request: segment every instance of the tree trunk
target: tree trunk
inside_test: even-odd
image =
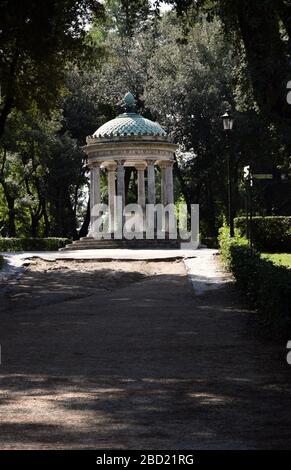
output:
[[[79,232],[79,237],[84,237],[88,234],[88,230],[90,221],[90,200],[88,200],[87,208],[86,213],[84,220],[84,221],[81,228]]]
[[[4,180],[3,176],[1,176],[0,180],[4,193],[7,202],[8,210],[8,218],[9,216],[8,225],[8,236],[10,237],[14,237],[16,236],[15,215],[15,198],[10,195],[8,191],[8,188]]]
[[[255,98],[261,110],[268,116],[276,115],[285,118],[291,118],[291,108],[286,99],[287,92],[286,87],[291,72],[284,44],[281,37],[280,26],[276,12],[276,2],[259,2],[256,0],[246,0],[243,2],[239,0],[236,4],[237,17],[241,35],[245,48],[249,70],[254,92]]]
[[[15,215],[15,199],[5,194],[8,206],[9,221],[8,222],[8,236],[11,237],[16,237]]]
[[[185,184],[182,173],[178,165],[178,163],[176,163],[176,168],[177,176],[180,182],[182,194],[183,194],[187,207],[188,214],[190,215],[191,213],[191,196],[188,189]]]
[[[133,170],[133,168],[131,167],[125,167],[125,203],[127,203],[127,197],[129,189],[129,186]]]
[[[43,208],[44,226],[44,237],[48,237],[49,235],[50,227],[50,223],[47,212],[46,204],[44,202]]]
[[[6,99],[4,106],[0,115],[0,139],[4,133],[5,127],[6,122],[9,115],[11,111],[13,106],[13,102],[12,98],[7,98],[9,99]]]
[[[208,173],[206,182],[207,200],[207,221],[209,233],[209,237],[213,237],[217,236],[216,224],[216,220],[215,207],[213,195],[212,181],[211,174],[210,176]]]
[[[19,53],[16,47],[14,54],[10,67],[9,74],[7,82],[7,90],[5,94],[5,98],[4,105],[0,114],[0,139],[4,132],[7,119],[13,107],[14,103],[14,77],[15,77],[18,60],[18,55]]]
[[[31,211],[31,234],[32,238],[36,238],[38,237],[38,233],[39,217],[34,214]]]

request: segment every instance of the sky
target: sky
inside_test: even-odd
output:
[[[173,8],[173,6],[165,3],[163,2],[161,2],[160,7],[161,14],[162,13],[169,11]],[[153,5],[155,2],[155,0],[150,0],[151,4]]]

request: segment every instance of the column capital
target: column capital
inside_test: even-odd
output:
[[[147,166],[154,166],[156,162],[156,160],[155,160],[149,159],[151,160],[146,160],[147,164]]]
[[[159,161],[159,163],[158,163],[160,168],[168,168],[173,166],[174,162],[174,160],[163,160],[165,161],[161,160],[163,161]]]
[[[146,169],[146,163],[140,162],[142,163],[137,163],[134,165],[136,169],[142,171]]]
[[[115,161],[113,161],[109,163],[106,167],[109,172],[111,172],[115,171],[117,166]]]
[[[87,165],[86,165],[89,170],[91,170],[95,168],[97,168],[101,166],[102,162],[98,162],[98,161],[96,162],[88,162]]]

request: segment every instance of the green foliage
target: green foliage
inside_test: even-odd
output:
[[[180,146],[177,156],[178,166],[178,176],[181,182],[181,189],[188,204],[200,201],[200,214],[204,236],[216,236],[218,227],[221,226],[227,203],[227,144],[222,128],[221,116],[227,108],[236,109],[235,122],[231,144],[231,155],[233,162],[234,210],[238,212],[244,205],[244,201],[239,192],[239,181],[243,166],[259,162],[272,167],[278,163],[285,149],[270,132],[268,125],[252,105],[253,99],[248,96],[248,108],[245,104],[245,93],[250,90],[244,57],[238,56],[231,43],[225,40],[221,22],[216,19],[209,23],[204,16],[198,17],[185,34],[181,23],[174,13],[169,13],[160,22],[152,56],[148,64],[148,74],[149,78],[146,82],[144,96],[145,104],[155,119],[162,123]],[[244,75],[244,94],[240,93],[242,75]]]
[[[236,280],[238,288],[247,296],[247,298],[258,311],[263,322],[274,330],[282,332],[286,329],[290,335],[291,321],[290,300],[291,296],[291,271],[284,267],[275,265],[270,261],[262,258],[259,253],[250,249],[246,239],[237,237],[230,239],[229,232],[225,227],[220,230],[219,239],[221,254],[222,258],[231,272],[232,272]]]
[[[194,2],[190,0],[167,0],[169,4],[174,4],[180,14],[184,15],[186,22],[204,12],[209,20],[219,18],[223,25],[226,37],[234,44],[239,52],[247,57],[248,68],[247,72],[251,80],[255,99],[262,112],[272,121],[276,120],[278,116],[290,119],[290,108],[286,101],[286,84],[290,77],[290,50],[291,28],[290,24],[291,7],[290,0],[266,0],[262,1],[250,0],[198,0]]]
[[[101,15],[101,9],[96,9],[97,3],[89,0],[21,0],[2,0],[0,4],[0,41],[1,45],[0,62],[1,101],[0,112],[0,137],[3,132],[7,117],[12,109],[23,110],[30,109],[32,102],[37,103],[38,107],[48,113],[56,103],[58,98],[62,93],[67,62],[76,62],[88,55],[89,49],[84,40],[86,34],[85,27],[87,22],[91,19],[93,9],[97,15]]]
[[[149,65],[149,79],[146,84],[144,96],[146,105],[150,110],[155,119],[165,125],[169,133],[180,146],[177,156],[178,166],[178,176],[181,182],[181,188],[188,205],[199,201],[201,219],[204,225],[203,230],[207,236],[215,236],[218,227],[217,214],[220,210],[221,203],[227,194],[225,182],[225,143],[221,126],[220,116],[233,99],[231,94],[232,70],[235,65],[235,59],[231,56],[230,49],[223,39],[220,25],[217,21],[210,24],[203,18],[184,35],[181,23],[172,12],[163,18],[159,27],[159,33]]]
[[[4,0],[0,7],[0,72],[2,98],[0,111],[7,123],[0,144],[0,236],[67,236],[75,238],[86,233],[89,219],[88,204],[88,176],[84,167],[85,157],[80,148],[85,142],[85,137],[92,134],[99,126],[116,115],[119,110],[117,104],[123,94],[129,90],[136,94],[138,110],[146,117],[160,122],[179,145],[175,175],[175,198],[183,197],[187,204],[200,202],[201,235],[212,243],[226,215],[227,200],[226,147],[220,116],[229,107],[236,111],[232,143],[234,213],[242,214],[244,206],[244,190],[240,180],[243,166],[261,164],[260,172],[283,171],[288,175],[289,161],[289,124],[283,121],[274,123],[260,113],[251,84],[246,50],[233,39],[233,31],[227,38],[225,34],[227,20],[236,17],[239,2],[221,1],[176,2],[180,10],[192,4],[192,10],[187,12],[187,28],[175,11],[161,14],[158,2],[117,0],[104,0],[101,5],[90,0],[29,1]],[[257,213],[284,214],[289,211],[288,181],[280,186],[274,186],[261,197],[253,188],[254,209]],[[135,169],[127,168],[125,177],[128,201],[136,201]],[[106,199],[107,181],[102,177],[101,190]],[[96,15],[92,21],[92,9]],[[276,202],[271,196],[276,193]]]
[[[61,134],[63,122],[61,111],[55,111],[50,119],[47,118],[36,109],[31,109],[29,113],[21,113],[15,111],[10,115],[0,147],[0,192],[6,200],[8,211],[5,207],[0,206],[1,219],[0,224],[1,235],[14,237],[18,234],[35,237],[52,235],[67,236],[76,236],[76,218],[82,199],[82,187],[86,181],[83,167],[84,155],[78,146],[76,140],[71,137],[65,128]]]
[[[0,238],[0,252],[29,251],[56,251],[60,248],[71,242],[72,239],[66,238],[49,237],[51,238]]]
[[[124,37],[133,36],[136,31],[144,28],[147,23],[151,10],[150,0],[105,0],[105,9],[107,22],[106,23],[107,28],[117,31],[120,36]]]
[[[252,237],[254,245],[258,251],[275,252],[291,252],[291,216],[273,216],[261,217],[257,216],[252,218]],[[242,236],[246,236],[247,230],[247,226],[246,217],[237,217],[234,222],[237,229]]]
[[[263,253],[260,255],[264,258],[271,260],[274,264],[286,266],[286,267],[291,268],[291,253],[277,253],[273,254],[267,253]]]

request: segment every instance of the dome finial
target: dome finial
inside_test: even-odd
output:
[[[124,96],[122,100],[117,104],[119,104],[124,108],[126,112],[135,112],[135,109],[136,101],[132,93],[131,92],[127,92]]]

